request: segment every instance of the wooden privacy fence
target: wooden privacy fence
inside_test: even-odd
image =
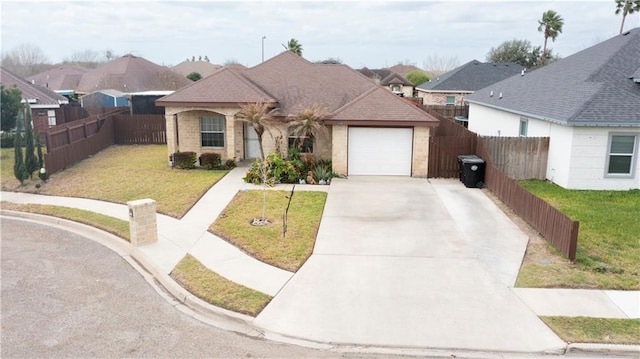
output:
[[[113,144],[113,122],[111,118],[101,119],[95,119],[82,123],[55,130],[51,130],[47,132],[47,152],[44,156],[46,170],[49,174],[53,174],[90,156],[108,147]]]
[[[459,170],[458,155],[465,155],[474,154],[475,152],[477,137],[473,136],[433,136],[429,138],[428,178],[457,178],[459,175]]]
[[[469,109],[468,105],[463,106],[455,105],[457,106],[451,105],[422,105],[422,108],[426,111],[432,114],[435,113],[445,118],[452,119],[456,116],[468,117]]]
[[[113,117],[115,124],[115,143],[120,145],[143,144],[166,144],[166,123],[164,115],[127,115],[121,114]]]
[[[166,135],[164,115],[125,115],[113,113],[98,115],[49,129],[46,134],[47,153],[45,155],[45,167],[48,173],[52,174],[62,170],[114,144],[166,144]]]
[[[476,148],[476,154],[485,160],[485,175],[484,182],[487,187],[517,214],[522,218],[558,249],[568,258],[573,261],[576,255],[579,226],[579,222],[574,221],[546,202],[518,185],[516,181],[510,178],[500,171],[493,163],[485,146],[482,141],[478,141]]]
[[[482,136],[480,138],[486,149],[490,158],[497,169],[501,170],[506,176],[512,179],[545,179],[549,146],[549,137],[488,137]]]

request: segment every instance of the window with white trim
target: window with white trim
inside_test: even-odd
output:
[[[455,105],[455,96],[446,96],[446,104],[447,106],[451,106]]]
[[[613,133],[609,133],[609,141],[606,168],[606,175],[610,177],[622,177],[633,178],[635,163],[637,155],[637,148],[638,134]]]
[[[47,112],[48,122],[49,127],[57,125],[56,124],[56,117],[55,110],[48,110]]]
[[[528,127],[528,119],[526,118],[520,118],[519,132],[519,136],[522,137],[527,137]]]
[[[201,147],[224,147],[224,139],[225,121],[225,117],[221,115],[216,115],[212,116],[200,117]]]

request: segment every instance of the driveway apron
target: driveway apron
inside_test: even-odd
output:
[[[456,180],[430,180],[404,177],[352,177],[332,181],[313,255],[255,320],[254,324],[270,332],[324,342],[360,345],[480,350],[515,352],[562,352],[566,346],[511,290],[511,275],[504,275],[505,270],[491,270],[492,259],[502,255],[514,257],[500,262],[498,266],[512,272],[513,263],[521,261],[527,239],[522,233],[514,230],[515,225],[478,189],[468,189]],[[476,208],[464,211],[459,204],[446,204],[442,201],[457,201]],[[503,252],[490,247],[504,245],[508,248]],[[499,239],[493,243],[491,236]]]

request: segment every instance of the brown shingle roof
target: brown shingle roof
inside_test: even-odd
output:
[[[225,68],[206,78],[157,100],[158,106],[193,106],[194,102],[200,105],[233,104],[263,101],[276,101],[280,116],[295,115],[299,108],[319,104],[332,114],[338,111],[341,119],[367,121],[381,121],[385,123],[418,122],[422,125],[437,124],[437,120],[424,112],[407,103],[387,90],[380,87],[365,76],[345,65],[327,64],[314,64],[289,51],[284,52],[254,67],[243,70],[236,70]]]
[[[220,70],[205,78],[193,83],[170,95],[163,97],[158,100],[158,105],[169,106],[176,103],[183,104],[216,106],[220,104],[239,103],[270,102],[277,102],[274,98],[264,92],[252,83],[236,72],[228,68],[221,68]]]
[[[158,65],[143,58],[131,55],[125,55],[89,71],[83,75],[78,86],[78,92],[91,92],[103,89],[113,89],[125,92],[135,92],[153,90],[170,90],[185,86],[191,82],[191,81],[163,66]],[[167,73],[174,74],[174,78],[170,79],[171,83],[163,83],[160,77]]]
[[[65,65],[61,65],[41,73],[28,77],[27,80],[32,81],[37,85],[45,87],[55,91],[68,90],[76,90],[83,74],[89,71],[89,69],[77,66]]]
[[[50,107],[53,108],[57,108],[61,104],[68,104],[68,99],[60,95],[49,89],[36,85],[31,84],[30,82],[18,76],[3,68],[0,68],[0,82],[6,89],[15,86],[21,90],[23,99],[27,100],[32,106],[38,105],[44,108]]]
[[[172,66],[172,70],[176,72],[181,74],[186,77],[188,75],[193,72],[199,73],[203,78],[208,76],[212,74],[222,67],[221,65],[213,64],[209,62],[205,61],[184,61],[173,67]]]
[[[325,123],[332,124],[342,123],[345,124],[361,124],[375,121],[388,126],[413,126],[417,125],[428,126],[435,126],[439,123],[435,118],[382,87],[376,87],[367,91],[360,96],[336,111]]]

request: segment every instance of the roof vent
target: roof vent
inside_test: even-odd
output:
[[[524,76],[525,72],[524,68],[523,70],[522,68],[521,75],[522,76]]]
[[[499,99],[502,99],[503,97],[503,95],[501,91],[499,94]]]
[[[493,97],[493,91],[490,91],[490,97]]]

